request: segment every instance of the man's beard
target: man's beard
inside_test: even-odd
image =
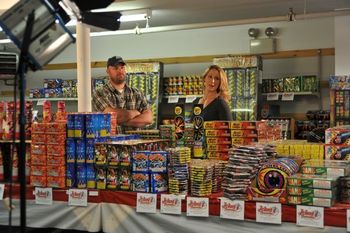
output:
[[[125,83],[126,79],[125,78],[121,79],[117,78],[119,79],[111,79],[111,80],[115,85],[119,85]]]

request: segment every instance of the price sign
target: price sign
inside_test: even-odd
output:
[[[227,198],[221,198],[220,205],[220,218],[232,219],[239,220],[244,220],[244,218],[245,204],[243,200],[231,200]]]
[[[147,213],[156,213],[157,196],[156,194],[144,193],[137,193],[136,212]]]
[[[267,101],[274,101],[279,100],[279,93],[268,93],[267,96]]]
[[[324,226],[324,209],[323,207],[305,206],[297,205],[296,212],[297,217],[297,221],[296,224],[302,226],[316,227],[323,228]]]
[[[53,199],[52,188],[45,188],[35,187],[34,193],[35,197],[35,202],[36,204],[47,205],[52,205],[53,201]]]
[[[198,97],[194,96],[186,96],[185,104],[186,103],[193,103],[196,99]]]
[[[281,224],[282,220],[282,214],[281,216],[282,211],[281,204],[279,203],[256,203],[256,220],[257,222],[268,223],[277,224]]]
[[[208,198],[201,198],[191,197],[187,197],[187,216],[204,217],[208,217],[209,215],[209,203]]]
[[[161,201],[160,212],[166,214],[175,214],[180,215],[181,213],[181,196],[168,194],[162,194],[161,197]]]
[[[68,205],[71,206],[87,206],[87,202],[88,192],[86,189],[69,189],[68,192],[69,197],[68,200]]]
[[[168,99],[168,103],[178,103],[179,101],[179,97],[177,96],[169,96]]]
[[[3,200],[3,198],[5,186],[4,184],[0,184],[0,200]]]
[[[282,101],[293,101],[294,99],[294,93],[283,93],[282,96]]]

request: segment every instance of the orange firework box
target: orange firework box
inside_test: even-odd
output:
[[[206,143],[208,144],[212,144],[227,145],[231,145],[231,138],[229,137],[207,137],[206,139]]]
[[[46,187],[47,185],[47,177],[45,176],[30,176],[30,184],[33,186]]]
[[[46,165],[46,161],[47,163],[46,159],[47,159],[46,155],[39,155],[31,154],[31,165]]]
[[[255,121],[231,121],[230,124],[230,129],[255,129],[257,128],[256,123]]]
[[[46,132],[49,133],[65,133],[66,131],[66,123],[60,123],[54,122],[56,123],[46,123]]]
[[[65,178],[64,176],[62,177],[47,177],[47,186],[49,187],[60,188],[64,188],[65,186]]]
[[[64,157],[48,156],[47,157],[47,165],[56,166],[61,166],[65,165],[65,159]]]
[[[47,155],[49,156],[53,156],[64,157],[65,155],[65,145],[47,145]]]
[[[66,167],[64,166],[47,166],[47,176],[58,177],[64,177],[65,175]]]
[[[66,139],[66,134],[64,133],[61,133],[57,134],[47,134],[46,136],[46,140],[47,144],[58,145],[65,145]]]
[[[210,159],[227,160],[228,160],[228,152],[223,152],[213,151],[209,151],[207,153],[207,157]]]
[[[33,123],[31,127],[32,127],[32,133],[45,133],[46,131],[46,123]]]
[[[232,144],[236,144],[245,145],[253,143],[258,142],[258,138],[254,137],[233,137],[232,140]]]
[[[258,133],[257,130],[243,129],[239,130],[235,129],[236,130],[231,130],[231,136],[234,137],[258,137]]]
[[[230,122],[228,121],[207,121],[205,122],[204,123],[204,129],[229,129],[230,127]]]
[[[30,169],[30,174],[33,176],[46,176],[47,174],[47,167],[45,166],[31,166]]]
[[[45,156],[47,151],[46,149],[46,145],[42,144],[31,144],[31,154],[34,155],[41,155]]]
[[[32,144],[46,144],[46,135],[42,133],[38,134],[40,133],[32,133],[31,138],[32,136]]]
[[[205,130],[205,136],[220,137],[230,137],[231,133],[231,131],[227,129],[228,130],[223,129],[225,130]]]

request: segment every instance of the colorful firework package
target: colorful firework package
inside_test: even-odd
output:
[[[167,149],[168,155],[168,169],[169,193],[174,194],[188,194],[189,164],[191,161],[191,152],[190,148],[184,147],[177,147],[175,148],[171,148]]]
[[[193,117],[192,121],[194,129],[194,138],[193,153],[193,157],[196,158],[204,158],[205,154],[203,153],[204,139],[204,128],[203,126],[204,120],[202,115],[203,111],[203,105],[201,104],[195,104],[193,110]]]

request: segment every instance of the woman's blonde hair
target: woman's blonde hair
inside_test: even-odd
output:
[[[208,68],[207,68],[202,77],[203,77],[203,81],[211,70],[216,70],[219,72],[220,80],[220,84],[217,90],[217,93],[227,102],[229,102],[230,97],[228,87],[228,83],[227,76],[225,72],[222,68],[217,65],[212,65]],[[205,87],[204,85],[204,93],[206,92]]]

